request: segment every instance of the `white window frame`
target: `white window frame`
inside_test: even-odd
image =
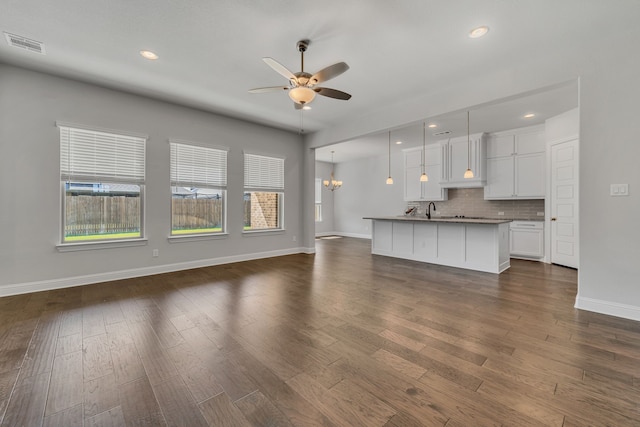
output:
[[[119,246],[134,246],[146,244],[145,227],[145,176],[146,142],[149,136],[136,133],[75,124],[57,121],[56,125],[60,130],[60,175],[61,203],[60,234],[58,248],[61,252]],[[78,241],[66,241],[66,184],[71,183],[95,183],[103,185],[116,184],[131,184],[139,186],[140,215],[140,231],[139,236],[128,238],[101,238]]]
[[[248,234],[280,232],[285,231],[284,218],[284,197],[285,193],[284,180],[284,175],[285,157],[246,151],[244,151],[244,183],[243,200],[244,194],[257,192],[270,193],[276,193],[278,198],[278,208],[277,217],[278,227],[272,228],[266,228],[243,230],[243,234]]]
[[[322,222],[322,186],[323,186],[321,178],[316,178],[315,181],[315,222]]]
[[[211,232],[174,233],[173,226],[173,212],[171,207],[171,215],[169,237],[170,241],[178,239],[197,239],[222,237],[227,236],[227,171],[228,147],[207,144],[177,139],[170,139],[170,184],[172,188],[171,193],[173,199],[173,187],[180,187],[203,188],[222,191],[221,231]]]

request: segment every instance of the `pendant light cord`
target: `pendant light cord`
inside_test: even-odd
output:
[[[426,152],[425,154],[426,146],[426,122],[423,122],[423,143],[422,162],[422,174],[424,175],[425,174],[426,164],[425,166],[426,160]]]
[[[470,113],[471,112],[467,111],[467,121],[468,141],[468,168],[470,171],[470,153],[471,149],[470,142]]]
[[[391,177],[390,170],[391,163],[390,156],[391,137],[391,133],[389,130],[389,134],[388,151],[389,155],[388,156],[388,162],[389,168],[388,173],[389,171],[389,177]]]

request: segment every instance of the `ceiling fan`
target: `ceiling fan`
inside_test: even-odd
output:
[[[317,87],[317,85],[330,79],[334,78],[348,70],[349,66],[344,62],[340,62],[327,67],[312,75],[304,71],[304,53],[308,48],[310,40],[300,40],[297,44],[297,48],[301,55],[301,72],[294,73],[272,58],[268,57],[262,58],[264,62],[280,74],[289,80],[289,86],[278,86],[250,89],[249,93],[259,93],[272,92],[284,90],[288,91],[289,96],[294,102],[295,109],[302,109],[314,99],[316,94],[340,100],[349,100],[352,96],[347,93],[334,89],[323,87]]]

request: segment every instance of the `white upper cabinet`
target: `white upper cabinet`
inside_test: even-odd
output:
[[[415,148],[403,150],[404,158],[404,197],[405,201],[438,201],[447,200],[448,195],[447,190],[442,188],[440,181],[442,177],[441,154],[440,145],[431,145],[426,147],[425,156],[425,171],[429,180],[426,182],[421,182],[420,177],[422,173],[422,148]]]
[[[536,126],[527,128],[512,130],[489,135],[487,145],[487,181],[484,190],[484,198],[488,200],[493,199],[538,199],[545,198],[545,150],[546,144],[545,139],[544,126]]]
[[[467,136],[455,138],[440,142],[442,153],[443,177],[441,183],[444,188],[472,188],[481,187],[486,184],[486,134],[483,133],[471,135],[469,144]],[[469,165],[475,177],[468,179],[463,176]]]

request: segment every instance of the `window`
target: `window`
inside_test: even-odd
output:
[[[284,175],[284,159],[254,154],[244,153],[244,231],[254,231],[283,229],[283,219]]]
[[[315,182],[315,222],[322,222],[322,203],[321,199],[322,189],[322,179],[316,177]]]
[[[170,169],[172,197],[171,214],[172,212],[171,235],[209,234],[225,232],[225,202],[227,179],[227,148],[213,148],[175,141],[170,141],[171,163]]]
[[[61,243],[130,239],[143,237],[143,217],[145,169],[145,150],[146,136],[125,135],[82,128],[77,128],[58,123],[60,131],[60,161],[63,216]]]

